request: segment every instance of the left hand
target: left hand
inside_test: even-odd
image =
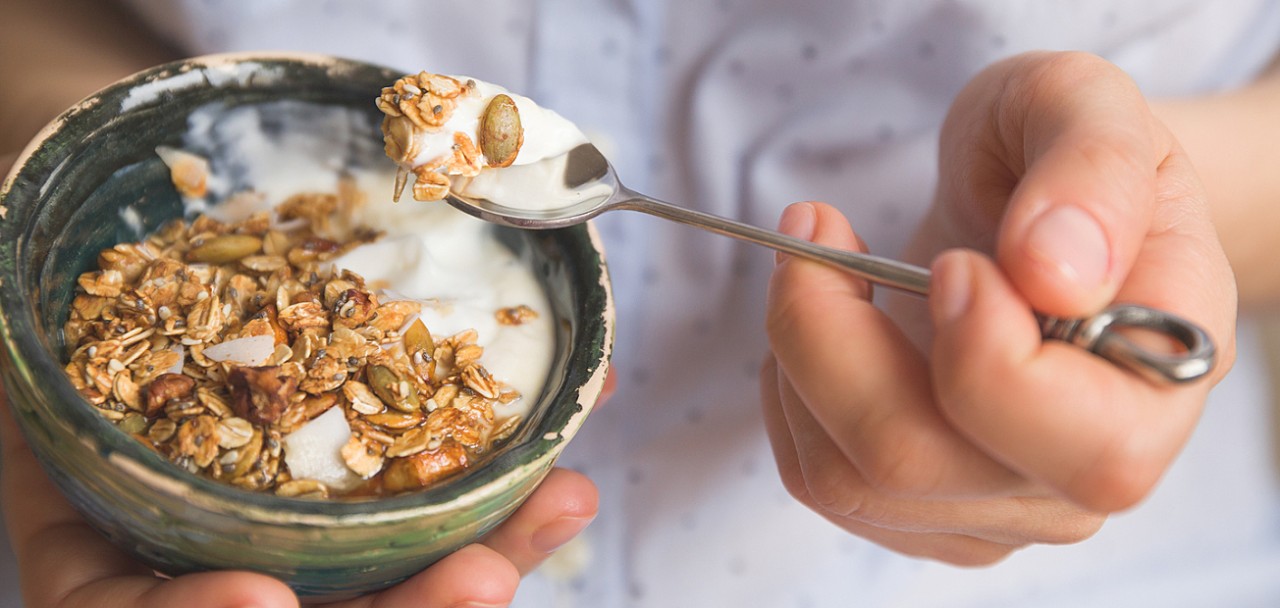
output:
[[[1234,359],[1235,284],[1209,216],[1202,188],[1188,159],[1127,76],[1103,60],[1078,53],[1032,53],[1001,62],[980,73],[957,97],[942,132],[938,196],[908,255],[918,261],[934,260],[925,355],[887,314],[871,305],[869,285],[838,270],[790,257],[782,259],[771,281],[767,323],[772,349],[760,378],[766,422],[783,482],[799,500],[846,530],[898,551],[959,564],[989,564],[1028,544],[1076,542],[1094,534],[1110,512],[1130,507],[1148,494],[1190,436],[1210,387],[1228,371]],[[1175,313],[1206,328],[1219,348],[1219,363],[1209,378],[1186,386],[1155,385],[1072,345],[1042,340],[1032,310],[1071,318],[1091,314],[1113,301],[1135,302]],[[847,222],[830,206],[805,202],[784,213],[783,230],[837,248],[863,249]]]

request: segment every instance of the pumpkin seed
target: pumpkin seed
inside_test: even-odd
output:
[[[187,252],[187,260],[191,262],[217,264],[227,263],[239,260],[260,250],[262,246],[262,240],[256,236],[239,234],[226,234],[209,239]]]
[[[490,167],[506,167],[513,163],[523,142],[523,130],[517,107],[513,99],[505,94],[498,94],[490,101],[481,118],[478,134],[478,143]]]
[[[430,332],[420,318],[414,321],[405,331],[403,339],[406,352],[411,355],[418,352],[426,352],[428,355],[434,352],[435,344]]]
[[[137,413],[131,413],[125,415],[123,419],[117,423],[118,427],[125,432],[131,435],[142,433],[146,429],[147,421],[145,417]]]
[[[373,365],[368,368],[367,373],[369,387],[382,402],[401,411],[410,412],[418,409],[420,404],[418,398],[417,391],[410,386],[407,391],[402,388],[406,384],[393,369],[383,365]]]

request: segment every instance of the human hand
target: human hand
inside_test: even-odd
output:
[[[958,96],[943,128],[938,197],[909,254],[917,260],[934,260],[928,315],[933,335],[923,353],[890,317],[870,304],[870,288],[861,280],[805,260],[782,257],[770,284],[767,324],[772,348],[761,377],[766,424],[784,484],[799,500],[848,531],[895,550],[959,564],[989,564],[1028,544],[1077,542],[1095,533],[1108,513],[1130,507],[1148,494],[1189,437],[1208,391],[1234,361],[1235,286],[1195,172],[1169,131],[1152,116],[1141,94],[1123,72],[1099,59],[1078,53],[1038,53],[1015,57],[984,70]],[[1113,301],[1139,303],[1172,312],[1204,326],[1219,346],[1219,363],[1206,381],[1178,386],[1152,384],[1072,345],[1042,340],[1032,310],[1071,318],[1091,314]],[[829,206],[807,203],[788,208],[781,229],[835,248],[864,249],[842,216]]]
[[[25,602],[31,608],[88,606],[113,607],[298,607],[299,601],[285,584],[266,575],[242,571],[222,571],[191,574],[165,580],[114,547],[77,513],[47,478],[9,415],[7,400],[0,396],[0,443],[3,447],[0,494],[10,538],[16,555]],[[506,606],[512,599],[521,578],[584,529],[597,513],[596,487],[583,475],[559,468],[553,470],[526,502],[516,512],[480,542],[461,548],[408,580],[378,593],[330,605],[338,607],[457,606]]]
[[[8,402],[0,389],[0,492],[6,524],[18,564],[25,603],[30,608],[89,606],[154,607],[181,606],[185,608],[250,606],[265,607],[299,606],[299,599],[279,580],[260,574],[242,571],[207,572],[163,579],[113,546],[74,510],[44,473],[10,415]],[[504,606],[510,602],[521,578],[584,529],[596,515],[598,498],[594,484],[584,476],[568,470],[554,469],[524,504],[514,514],[477,543],[464,547],[411,578],[379,593],[331,605],[344,607],[453,606]],[[612,394],[615,383],[612,373],[606,381],[602,402]],[[0,176],[6,174],[12,159],[0,158]]]

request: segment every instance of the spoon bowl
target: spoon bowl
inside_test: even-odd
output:
[[[593,144],[583,143],[563,154],[526,165],[518,165],[484,173],[474,178],[463,180],[452,189],[446,200],[457,209],[492,223],[518,228],[535,229],[561,228],[582,223],[608,210],[623,206],[627,200],[642,199],[642,195],[624,188],[612,166]]]

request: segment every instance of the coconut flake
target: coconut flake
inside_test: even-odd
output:
[[[218,344],[212,345],[204,349],[203,354],[210,359],[216,362],[223,362],[252,367],[264,365],[271,357],[275,351],[274,335],[255,335],[226,341]]]
[[[175,364],[169,368],[166,373],[182,374],[185,364],[185,349],[181,343],[176,343],[170,350],[178,354],[178,358]]]
[[[348,469],[341,454],[342,447],[350,440],[351,432],[342,407],[332,407],[324,413],[284,437],[284,459],[294,479],[311,479],[322,482],[332,489],[343,491],[352,489],[362,481],[360,477]]]

